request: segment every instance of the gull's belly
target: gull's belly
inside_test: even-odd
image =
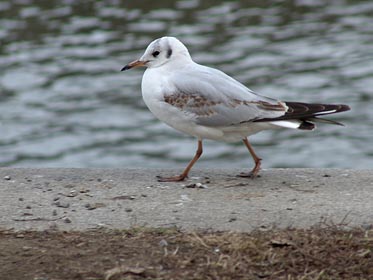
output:
[[[160,120],[177,130],[192,136],[203,139],[205,138],[210,139],[224,141],[222,138],[225,134],[219,129],[213,128],[197,125],[194,120],[194,117],[186,114],[178,108],[174,107],[154,96],[149,96],[143,93],[143,98],[145,103],[151,112]]]

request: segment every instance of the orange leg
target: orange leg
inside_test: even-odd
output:
[[[257,176],[261,166],[261,161],[262,159],[260,158],[255,154],[254,150],[249,142],[247,138],[246,137],[243,141],[245,145],[248,149],[255,163],[255,165],[253,169],[248,173],[242,173],[237,176],[242,177],[246,177],[253,178],[253,179]]]
[[[198,148],[195,155],[183,172],[179,175],[171,177],[165,177],[157,176],[159,182],[177,182],[182,181],[187,177],[189,172],[195,163],[199,159],[202,154],[203,150],[202,144],[202,140],[199,139],[198,142]]]

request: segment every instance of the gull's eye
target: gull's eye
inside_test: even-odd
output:
[[[157,57],[160,53],[159,51],[155,51],[152,53],[153,57]]]

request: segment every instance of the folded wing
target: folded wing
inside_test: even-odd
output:
[[[320,118],[322,116],[350,110],[349,106],[340,104],[335,105],[331,104],[312,104],[296,102],[284,102],[259,95],[255,93],[240,83],[219,70],[195,64],[197,67],[181,69],[173,74],[170,80],[174,83],[169,87],[168,92],[164,92],[164,101],[169,104],[178,108],[195,120],[196,123],[205,126],[217,127],[222,126],[241,125],[251,122],[268,122],[280,126],[311,130],[316,126],[311,122],[323,122],[342,125],[340,123]]]
[[[196,123],[205,126],[210,126],[215,127],[222,126],[239,125],[243,122],[250,122],[258,119],[271,118],[276,118],[285,115],[287,108],[285,104],[277,100],[258,95],[237,81],[220,71],[212,68],[199,65],[195,67],[174,73],[169,81],[173,81],[172,86],[168,88],[168,92],[164,92],[164,101],[169,104],[180,109],[186,114],[194,118]]]

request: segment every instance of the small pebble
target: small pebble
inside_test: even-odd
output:
[[[69,208],[70,204],[65,202],[58,201],[54,204],[58,207],[65,208]]]
[[[20,201],[24,201],[24,199],[22,198],[17,199]]]
[[[82,189],[78,192],[82,193],[86,193],[91,191],[88,189]]]
[[[89,210],[93,210],[97,208],[96,206],[89,203],[88,202],[85,206],[86,209]]]
[[[57,210],[54,209],[52,213],[53,216],[57,216]]]
[[[103,203],[95,202],[97,203],[91,203],[93,204],[89,203],[85,204],[85,206],[87,209],[88,210],[93,210],[97,208],[105,207],[106,205]]]
[[[11,180],[11,177],[7,175],[8,176],[4,176],[4,180]]]
[[[205,189],[209,188],[207,186],[201,183],[198,183],[196,184],[197,188]]]
[[[132,212],[134,210],[130,208],[125,208],[125,211],[128,212]]]
[[[71,190],[69,194],[68,193],[67,197],[74,197],[78,195],[78,192],[75,190]]]
[[[207,186],[201,183],[191,183],[193,184],[185,185],[186,188],[194,188],[205,189],[209,188]]]
[[[31,209],[32,208],[29,204],[28,206],[27,204],[26,209]]]
[[[72,222],[68,217],[64,217],[66,218],[63,218],[63,221],[66,223],[71,223]]]

